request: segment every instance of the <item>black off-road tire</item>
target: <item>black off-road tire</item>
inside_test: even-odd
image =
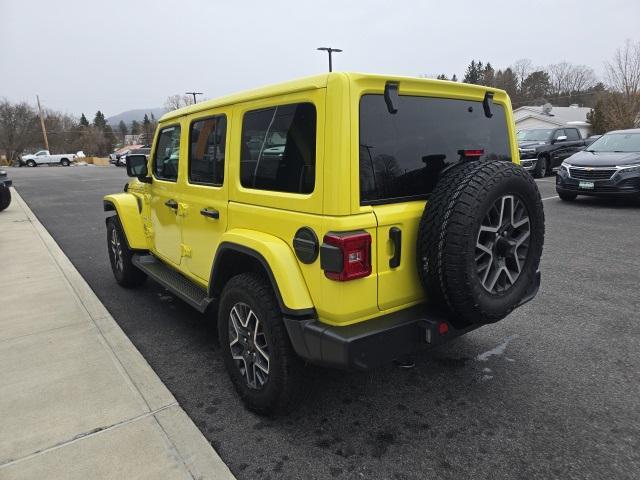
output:
[[[565,192],[557,192],[560,199],[564,201],[573,201],[577,198],[578,194],[577,193]]]
[[[0,185],[0,211],[7,209],[11,202],[11,193],[9,187],[8,187],[4,185]]]
[[[443,174],[430,196],[420,223],[417,244],[418,273],[429,301],[447,310],[452,323],[459,328],[475,323],[490,323],[500,320],[510,313],[528,293],[535,281],[544,242],[544,214],[540,193],[534,180],[523,168],[510,162],[492,161],[475,161],[454,166]],[[527,208],[529,219],[529,244],[526,259],[519,275],[511,287],[499,293],[489,292],[482,284],[476,263],[476,249],[481,223],[497,200],[514,194]]]
[[[37,163],[33,160],[29,159],[31,160],[27,160],[26,165],[26,166],[31,167],[36,167],[37,165]]]
[[[147,275],[133,265],[132,258],[134,253],[129,247],[121,224],[117,215],[107,219],[107,242],[108,252],[112,270],[116,281],[122,286],[126,288],[134,288],[139,286],[146,280]],[[114,233],[119,247],[120,254],[116,253],[117,249],[114,244]]]
[[[304,362],[295,354],[282,318],[282,314],[270,284],[263,276],[257,273],[242,273],[229,280],[222,292],[218,314],[218,334],[225,365],[231,380],[238,394],[248,409],[262,415],[276,415],[290,412],[299,404],[308,390],[309,384]],[[254,313],[260,321],[268,349],[269,359],[268,367],[269,371],[266,381],[260,388],[251,388],[247,379],[232,356],[230,344],[230,317],[233,306],[247,305]]]
[[[548,176],[551,170],[549,158],[545,155],[540,155],[537,160],[535,166],[533,170],[533,174],[534,178],[542,178]]]

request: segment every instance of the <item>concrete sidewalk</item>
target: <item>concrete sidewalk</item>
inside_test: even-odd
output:
[[[233,479],[232,474],[117,324],[55,242],[13,188],[13,203],[0,216],[0,479],[124,479],[141,478],[166,479]]]

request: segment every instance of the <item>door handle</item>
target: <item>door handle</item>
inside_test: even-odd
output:
[[[401,259],[402,235],[402,230],[396,227],[392,227],[389,231],[389,237],[392,242],[394,246],[394,253],[389,262],[389,268],[396,268],[400,265]]]
[[[215,219],[219,219],[219,211],[215,209],[211,208],[203,208],[200,212],[203,216]]]
[[[175,200],[171,199],[165,202],[165,206],[166,206],[169,208],[177,211],[178,205],[178,204]]]

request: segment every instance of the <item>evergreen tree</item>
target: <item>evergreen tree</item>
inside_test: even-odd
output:
[[[504,90],[508,93],[512,100],[516,100],[518,96],[518,80],[516,75],[511,68],[507,67],[504,71],[500,70],[496,71],[494,86]]]
[[[489,86],[493,87],[495,83],[495,73],[493,68],[489,62],[485,66],[481,71],[481,75],[480,82],[481,85]],[[481,65],[481,62],[478,63]]]
[[[480,62],[476,63],[473,59],[468,66],[464,76],[463,81],[465,83],[475,84],[479,84],[480,78],[480,74],[482,63]]]
[[[137,135],[141,133],[141,127],[140,123],[136,120],[133,120],[131,123],[130,131],[132,135]]]
[[[80,123],[79,121],[80,126],[87,127],[89,126],[89,123],[84,113],[82,113],[80,119]]]
[[[127,135],[128,131],[126,124],[122,119],[119,123],[118,128],[121,138],[123,146],[125,141],[125,136]]]
[[[520,96],[524,102],[538,100],[547,96],[550,90],[551,85],[550,84],[549,74],[542,70],[535,71],[528,75],[526,79],[522,83],[520,90]]]
[[[458,81],[458,79],[456,75],[457,74],[453,74],[452,79],[451,77],[451,81],[456,82]]]
[[[94,119],[93,124],[96,128],[100,130],[104,130],[107,125],[107,123],[104,114],[99,110],[98,110],[95,115]]]

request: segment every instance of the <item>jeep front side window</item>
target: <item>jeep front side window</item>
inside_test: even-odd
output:
[[[172,181],[176,181],[178,176],[179,151],[180,145],[180,126],[172,126],[161,130],[159,134],[154,157],[154,173],[157,179]]]
[[[465,158],[465,151],[481,151],[480,160],[498,160],[511,161],[509,137],[503,105],[494,104],[492,118],[485,115],[481,101],[474,101],[399,95],[397,103],[397,113],[390,113],[382,94],[367,94],[362,97],[360,103],[360,144],[359,153],[360,175],[360,199],[362,204],[402,201],[412,198],[423,198],[431,192],[437,181],[441,170]]]
[[[280,106],[247,112],[243,117],[240,176],[242,186],[248,188],[307,194],[313,192],[315,181],[316,119],[316,108],[310,102]]]

